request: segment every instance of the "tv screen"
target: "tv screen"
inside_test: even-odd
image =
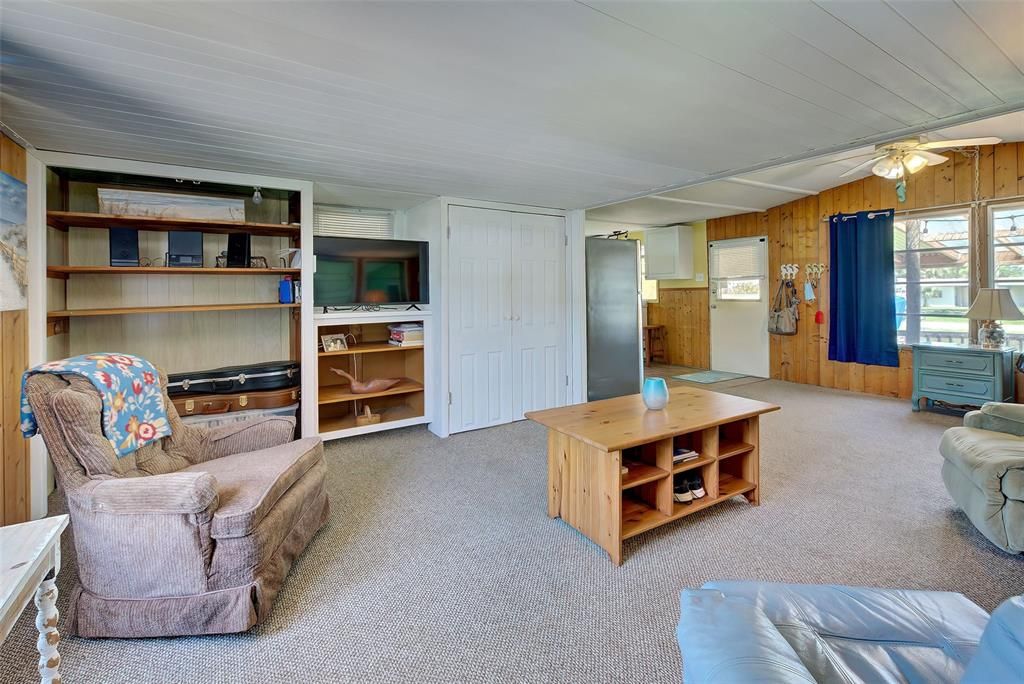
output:
[[[428,242],[332,237],[314,237],[316,271],[314,275],[314,307],[338,307],[362,305],[423,304],[428,302],[427,268],[428,264]]]

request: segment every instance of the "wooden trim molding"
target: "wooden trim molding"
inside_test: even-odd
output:
[[[20,377],[28,365],[28,310],[0,311],[0,371],[0,526],[29,520],[31,513],[30,488],[30,461],[28,443],[22,436],[20,430]],[[12,139],[0,132],[0,170],[22,181],[27,179],[25,150]]]

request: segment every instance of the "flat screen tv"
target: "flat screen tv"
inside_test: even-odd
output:
[[[314,307],[370,306],[400,304],[408,305],[428,303],[428,242],[337,237],[314,237],[314,250],[316,261],[313,298]]]

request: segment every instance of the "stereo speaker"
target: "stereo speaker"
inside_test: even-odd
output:
[[[250,267],[250,234],[246,233],[230,233],[228,236],[227,267],[236,268],[246,268]]]
[[[139,255],[138,230],[124,228],[109,228],[110,266],[115,267],[136,267],[140,266]]]

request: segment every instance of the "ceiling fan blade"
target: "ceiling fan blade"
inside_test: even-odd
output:
[[[878,150],[872,150],[872,151],[856,155],[854,155],[837,159],[832,159],[815,164],[815,166],[821,166],[839,162],[862,158],[878,154]]]
[[[928,165],[931,166],[944,164],[949,160],[948,157],[925,150],[920,149],[916,149],[911,152],[928,160]]]
[[[926,142],[921,144],[914,149],[921,150],[939,149],[957,147],[967,147],[979,145],[992,145],[1000,143],[1001,139],[997,137],[981,137],[977,138],[973,138],[939,141]]]
[[[879,161],[889,156],[889,154],[887,153],[872,158],[848,170],[840,175],[840,177],[846,177],[858,172],[873,165]]]

